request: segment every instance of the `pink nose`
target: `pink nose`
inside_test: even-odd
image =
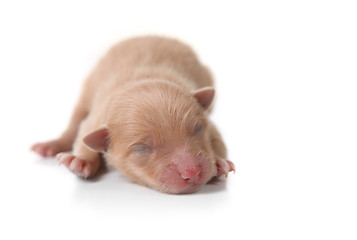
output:
[[[192,166],[194,167],[190,167],[185,169],[181,172],[181,177],[185,180],[190,180],[197,179],[199,177],[200,171],[201,171],[200,166]]]

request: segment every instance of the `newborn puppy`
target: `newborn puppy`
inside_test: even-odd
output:
[[[176,40],[158,37],[140,37],[121,42],[113,47],[99,63],[86,80],[67,129],[58,139],[33,145],[32,150],[45,157],[57,155],[57,159],[77,175],[86,178],[94,176],[99,171],[102,155],[107,163],[113,165],[123,174],[133,181],[160,191],[175,194],[195,192],[212,178],[234,171],[234,164],[226,159],[226,149],[220,135],[207,117],[214,95],[213,82],[209,71],[202,65],[189,47]]]

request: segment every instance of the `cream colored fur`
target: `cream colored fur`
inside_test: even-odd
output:
[[[71,150],[73,145],[73,156],[82,160],[78,163],[73,163],[70,155],[62,155],[61,162],[72,161],[70,168],[77,172],[81,170],[79,165],[85,165],[83,176],[87,177],[94,176],[100,167],[99,154],[85,144],[83,140],[88,134],[101,128],[105,128],[109,131],[107,151],[103,152],[106,161],[118,168],[119,171],[134,181],[165,192],[177,193],[179,191],[160,184],[160,176],[168,165],[167,161],[183,151],[189,152],[206,159],[209,163],[205,169],[207,175],[204,184],[217,174],[216,164],[218,159],[226,159],[226,149],[220,135],[207,117],[208,110],[201,107],[193,96],[194,92],[204,87],[213,87],[213,81],[208,69],[201,64],[192,50],[186,45],[176,40],[162,37],[149,36],[130,39],[113,46],[101,60],[86,80],[67,130],[62,135],[59,139],[41,144],[34,145],[33,149],[42,155],[53,155],[59,152]],[[155,146],[155,149],[162,149],[150,157],[130,152],[132,147],[140,143]],[[196,137],[191,137],[196,123],[204,123],[204,133]]]

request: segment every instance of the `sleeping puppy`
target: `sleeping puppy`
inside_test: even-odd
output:
[[[213,80],[208,70],[201,64],[192,50],[184,44],[174,39],[150,36],[130,39],[115,45],[98,64],[86,80],[67,129],[58,139],[33,145],[32,150],[43,156],[53,156],[72,171],[79,176],[86,178],[95,176],[101,165],[101,156],[109,164],[113,165],[123,174],[133,181],[166,193],[178,194],[195,192],[212,178],[234,171],[234,164],[226,159],[226,149],[220,135],[207,116],[214,96]]]

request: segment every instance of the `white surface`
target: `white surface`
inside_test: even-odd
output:
[[[56,1],[0,1],[0,60],[1,158],[0,239],[225,239],[357,239],[357,150],[357,47],[357,10],[355,1]],[[213,119],[221,131],[227,143],[230,159],[236,163],[237,173],[229,175],[227,181],[205,187],[197,194],[177,196],[166,195],[131,183],[114,170],[93,181],[84,181],[76,177],[50,159],[43,160],[27,151],[31,143],[57,136],[65,127],[83,79],[98,59],[111,44],[123,38],[145,33],[156,33],[177,37],[191,44],[205,63],[210,66],[216,77],[218,93]]]

